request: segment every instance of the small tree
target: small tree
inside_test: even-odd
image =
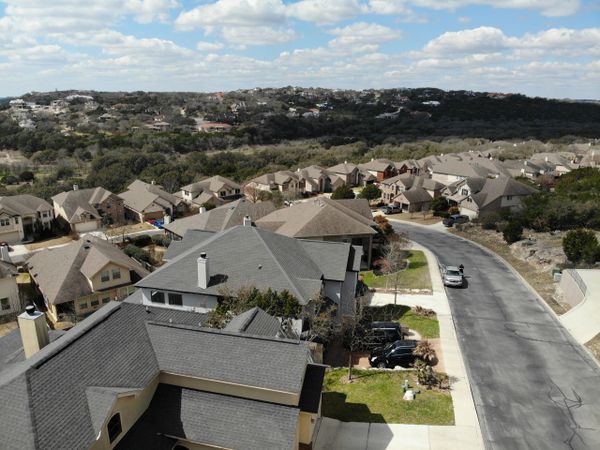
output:
[[[373,200],[380,198],[382,193],[381,191],[376,185],[372,184],[367,184],[361,191],[358,196],[359,198],[366,199],[370,202]]]
[[[388,275],[388,279],[392,281],[394,289],[394,304],[397,304],[397,291],[400,272],[407,264],[406,260],[408,255],[406,248],[409,242],[407,236],[404,234],[398,234],[396,239],[389,241],[384,250],[383,255],[380,261],[381,267],[381,272]]]
[[[413,353],[413,354],[421,359],[430,365],[436,358],[436,354],[435,349],[431,346],[430,342],[426,340],[421,340],[417,345]]]
[[[354,199],[355,195],[353,191],[349,185],[343,184],[334,190],[331,196],[331,198],[335,200],[346,199]]]
[[[447,198],[442,196],[440,196],[433,199],[430,205],[431,209],[435,212],[433,213],[447,212],[449,208],[449,204]]]
[[[523,229],[521,223],[515,220],[510,220],[507,224],[503,231],[503,235],[504,239],[509,245],[522,239]]]
[[[342,326],[343,340],[345,345],[348,350],[348,381],[352,380],[352,361],[354,352],[362,349],[364,345],[366,333],[364,327],[364,309],[365,301],[363,297],[358,297],[355,299],[356,305],[356,310],[354,316],[347,316],[343,318]]]
[[[33,181],[35,177],[33,172],[28,170],[24,170],[26,171],[21,172],[19,176],[19,179],[24,182],[28,182]]]
[[[582,229],[570,230],[563,239],[562,245],[566,256],[571,262],[576,263],[582,262],[593,263],[600,258],[600,246],[597,238],[595,234],[592,230]]]

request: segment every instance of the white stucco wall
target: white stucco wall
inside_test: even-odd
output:
[[[156,291],[146,288],[142,288],[143,305],[162,307],[183,310],[193,311],[201,313],[205,313],[213,309],[217,306],[217,297],[215,296],[186,293],[180,293],[182,296],[182,300],[183,306],[169,305],[167,294],[171,291],[161,291],[165,293],[165,304],[151,302],[151,291]]]

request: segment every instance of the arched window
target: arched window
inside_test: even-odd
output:
[[[120,413],[116,413],[110,419],[107,426],[109,438],[110,443],[113,443],[116,439],[122,432],[122,426],[121,422]]]

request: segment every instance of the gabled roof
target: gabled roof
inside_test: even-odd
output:
[[[538,192],[537,190],[533,188],[508,177],[499,177],[495,179],[487,179],[482,189],[477,193],[471,196],[473,200],[479,208],[483,208],[503,196],[526,196]]]
[[[399,201],[399,199],[403,198],[411,204],[427,202],[431,201],[432,199],[431,195],[424,189],[419,187],[415,187],[403,192],[394,198],[395,201]]]
[[[94,237],[87,237],[64,246],[52,249],[45,249],[35,254],[27,260],[29,272],[45,297],[52,304],[58,304],[68,302],[90,294],[93,292],[88,280],[107,264],[110,262],[135,272],[140,277],[146,276],[149,272],[119,249],[108,242]]]
[[[249,216],[254,221],[270,213],[276,209],[271,201],[253,203],[243,198],[208,211],[176,220],[164,226],[165,229],[179,236],[183,236],[188,229],[218,232],[242,224],[245,216]]]
[[[338,201],[325,198],[319,198],[311,201],[304,202],[280,209],[256,221],[257,226],[286,236],[302,238],[329,236],[348,236],[377,234],[373,227],[374,221],[346,206],[349,203],[342,203]]]
[[[161,209],[179,205],[183,200],[167,192],[159,185],[151,184],[146,183],[140,180],[136,180],[128,186],[128,190],[119,194],[128,208],[138,212],[153,212]]]
[[[22,195],[6,196],[0,197],[0,212],[4,212],[11,216],[18,216],[37,215],[38,212],[52,210],[52,207],[49,203],[42,199],[28,194],[20,194]]]
[[[246,286],[252,285],[262,290],[272,289],[279,292],[286,290],[296,297],[301,304],[305,304],[320,292],[322,285],[323,273],[304,248],[301,241],[250,226],[239,226],[228,229],[198,243],[188,243],[188,250],[178,256],[136,284],[139,287],[220,296],[223,289],[230,289],[234,291]],[[208,287],[204,289],[198,286],[197,267],[197,260],[204,251],[209,259],[210,281]],[[348,261],[344,260],[341,264],[345,267]]]
[[[89,448],[96,440],[99,428],[117,397],[145,388],[162,372],[178,373],[259,388],[302,394],[309,355],[308,343],[296,340],[260,337],[176,324],[171,315],[191,317],[187,322],[197,322],[202,314],[163,309],[160,318],[153,312],[160,309],[127,302],[111,302],[26,360],[0,366],[0,427],[3,448],[25,450],[42,448],[46,450]],[[278,405],[188,389],[159,385],[152,402],[160,405],[156,409],[151,405],[149,414],[160,413],[159,421],[150,431],[151,441],[157,441],[156,432],[173,432],[176,428],[216,439],[209,442],[235,448],[268,448],[271,443],[287,442],[295,436],[295,418],[301,407]],[[265,426],[286,425],[279,431],[257,436],[255,427],[247,428],[248,423],[259,426],[258,421]],[[133,430],[145,423],[145,414]],[[141,448],[137,444],[120,448]],[[202,421],[202,426],[195,426],[197,420]]]
[[[234,317],[224,328],[225,331],[245,333],[254,335],[267,336],[277,336],[282,332],[281,323],[277,318],[270,315],[262,309],[258,307],[254,307]]]
[[[443,174],[466,177],[482,177],[484,178],[492,174],[494,171],[480,165],[466,161],[453,159],[448,158],[442,162],[433,165],[432,170],[434,174]]]
[[[299,177],[296,173],[289,171],[279,171],[274,173],[269,173],[255,178],[250,181],[254,183],[268,185],[272,187],[288,183],[293,180],[299,181]]]
[[[352,173],[357,170],[358,170],[358,166],[352,163],[349,163],[345,162],[328,168],[328,171],[335,173],[347,175]]]
[[[86,189],[80,189],[62,192],[52,197],[53,201],[65,211],[66,219],[69,223],[76,223],[82,220],[82,215],[86,214],[96,219],[102,218],[100,214],[94,205],[102,202],[112,196],[118,199],[113,193],[101,187]]]
[[[358,167],[361,169],[372,171],[383,172],[389,169],[395,169],[395,164],[393,161],[385,159],[373,159],[366,163],[359,164]]]
[[[241,186],[237,183],[227,178],[217,175],[194,183],[192,183],[182,187],[181,190],[186,190],[193,194],[199,194],[205,191],[208,191],[214,194],[219,192],[222,188],[237,189],[241,189]]]

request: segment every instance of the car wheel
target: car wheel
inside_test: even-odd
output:
[[[377,364],[377,368],[381,369],[385,369],[386,367],[386,366],[385,362],[380,362]]]

